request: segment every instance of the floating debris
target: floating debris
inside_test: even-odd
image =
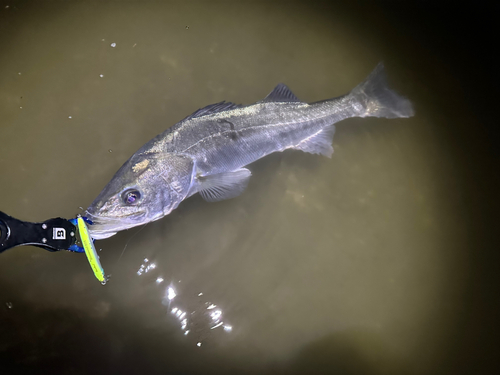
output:
[[[13,306],[12,302],[6,302],[6,306],[8,309],[12,309],[13,307]]]

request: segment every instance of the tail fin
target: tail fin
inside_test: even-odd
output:
[[[414,113],[411,102],[407,99],[399,95],[388,87],[385,73],[383,63],[379,63],[369,76],[360,84],[351,91],[350,95],[358,101],[363,107],[364,113],[359,117],[370,117],[368,116],[389,118],[412,117]]]

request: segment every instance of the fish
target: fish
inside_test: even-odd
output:
[[[87,209],[86,214],[94,223],[88,228],[93,239],[102,239],[110,237],[121,231],[161,219],[177,208],[182,201],[198,193],[205,201],[216,202],[237,197],[247,188],[251,173],[247,166],[253,162],[272,153],[292,149],[330,157],[334,154],[332,144],[336,123],[347,118],[358,117],[407,118],[415,114],[410,101],[389,88],[383,64],[379,63],[366,79],[347,94],[334,98],[311,103],[301,102],[285,84],[279,84],[262,100],[250,105],[240,105],[224,101],[201,108],[169,128],[145,144],[125,162]]]

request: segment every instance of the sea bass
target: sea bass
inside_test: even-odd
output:
[[[236,197],[242,193],[247,186],[251,173],[245,166],[271,153],[294,149],[330,157],[333,152],[332,142],[336,123],[350,117],[375,117],[394,118],[409,117],[413,115],[412,104],[406,99],[387,87],[383,65],[380,63],[368,77],[348,94],[335,98],[308,104],[299,100],[285,84],[278,84],[265,99],[254,104],[245,106],[227,102],[213,104],[198,110],[148,142],[126,161],[86,211],[87,215],[95,224],[89,227],[91,236],[95,239],[107,238],[120,231],[157,220],[167,215],[188,197],[198,192],[206,201],[214,202]]]

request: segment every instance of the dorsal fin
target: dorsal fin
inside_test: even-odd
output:
[[[230,102],[223,101],[218,103],[212,104],[197,110],[190,115],[186,117],[183,121],[204,116],[207,115],[216,113],[230,110],[243,107],[242,105],[238,105]]]
[[[286,85],[280,82],[261,102],[265,103],[266,102],[301,102]]]

